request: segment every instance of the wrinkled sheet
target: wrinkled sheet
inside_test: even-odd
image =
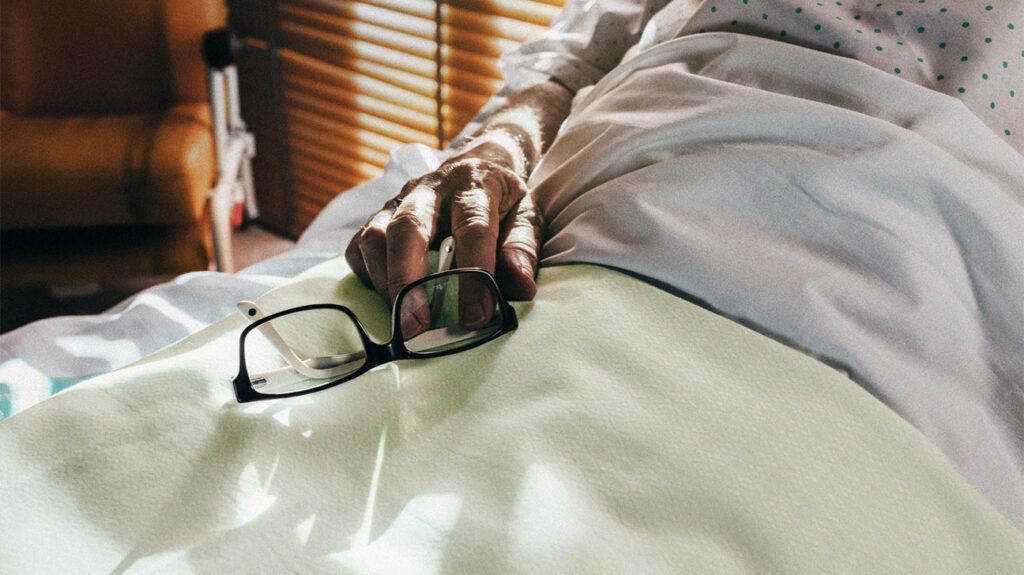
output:
[[[397,194],[405,182],[437,167],[441,153],[421,145],[407,145],[393,151],[383,176],[350,190],[330,203],[301,237],[294,249],[234,274],[211,272],[188,273],[135,295],[102,314],[48,318],[0,335],[0,421],[80,382],[131,364],[235,312],[235,303],[244,300],[253,300],[272,288],[282,285],[298,274],[337,255],[347,244],[352,235],[386,200]]]
[[[901,418],[833,369],[738,324],[620,273],[587,265],[543,269],[537,301],[519,305],[519,330],[466,353],[430,360],[395,362],[338,387],[304,397],[238,406],[230,390],[242,317],[232,316],[133,366],[84,382],[8,420],[0,428],[0,569],[4,573],[398,573],[572,573],[799,572],[1012,573],[1024,564],[1024,538],[959,477],[942,455]],[[267,311],[320,300],[348,303],[379,338],[387,328],[387,311],[377,296],[349,275],[340,257],[311,270],[259,300]]]
[[[851,60],[773,41],[730,34],[704,34],[674,40],[651,49],[616,69],[574,103],[573,113],[530,181],[550,228],[542,263],[592,262],[627,270],[671,289],[838,367],[908,420],[946,454],[958,470],[1014,523],[1024,530],[1024,158],[974,118],[960,102]]]
[[[545,252],[544,265],[588,261],[621,268],[739,321],[837,367],[916,426],[998,510],[1021,528],[1021,459],[1022,303],[1021,157],[994,141],[957,102],[893,78],[884,78],[857,62],[770,43],[716,34],[680,40],[614,74],[590,95],[582,94],[561,139],[533,179],[553,232]],[[285,264],[264,275],[281,279],[337,253],[357,226],[405,181],[437,164],[423,149],[390,164],[386,176],[336,199]],[[105,354],[99,370],[72,353],[58,363],[30,362],[50,383],[58,370],[94,374],[127,364],[126,342],[140,341],[138,356],[178,340],[173,313],[154,313],[141,303],[122,311],[150,314],[141,328],[106,330],[131,314],[114,314],[85,325],[84,333],[115,345],[88,345],[88,354]],[[53,320],[50,329],[3,338],[0,388],[29,389],[16,370],[24,353],[8,353],[14,345],[43,354],[56,346],[70,320]],[[216,297],[177,281],[175,306],[212,306],[210,314],[192,314],[191,333],[232,311],[235,300],[254,298],[271,284]]]

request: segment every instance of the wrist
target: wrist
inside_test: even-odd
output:
[[[496,164],[512,172],[525,180],[529,175],[532,165],[524,150],[524,139],[522,135],[517,135],[503,128],[489,128],[475,138],[455,155],[451,160],[477,159]]]

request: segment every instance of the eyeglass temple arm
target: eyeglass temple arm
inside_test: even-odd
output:
[[[347,363],[365,357],[365,352],[358,352],[325,358],[311,358],[305,361],[298,357],[295,353],[287,344],[270,322],[261,325],[256,328],[271,344],[283,359],[297,372],[304,376],[315,379],[319,379],[332,376]],[[257,303],[250,301],[241,301],[236,306],[239,312],[252,324],[266,315]],[[334,364],[327,368],[317,368],[309,365],[306,361],[316,363],[318,360],[327,360]],[[342,361],[340,365],[333,362]]]
[[[437,273],[448,271],[451,267],[454,257],[454,246],[455,242],[454,237],[450,236],[443,240],[439,247]],[[438,317],[443,307],[445,290],[447,286],[447,282],[437,282],[434,287],[430,302],[430,308],[431,317]]]
[[[441,272],[448,271],[451,267],[454,257],[454,251],[455,241],[454,237],[449,236],[441,242],[439,249],[439,255],[437,272]]]

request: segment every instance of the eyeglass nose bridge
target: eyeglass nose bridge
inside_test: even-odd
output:
[[[403,344],[399,333],[395,333],[387,343],[379,344],[372,342],[370,344],[372,349],[368,350],[369,359],[378,365],[402,359],[408,356]]]

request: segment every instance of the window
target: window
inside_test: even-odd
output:
[[[257,136],[256,178],[263,222],[294,237],[301,233],[326,203],[347,189],[382,173],[390,149],[410,141],[443,147],[451,141],[502,82],[497,58],[523,41],[540,34],[559,11],[563,0],[230,0],[232,25],[246,38],[239,60],[244,116]],[[440,75],[435,64],[440,59]]]

